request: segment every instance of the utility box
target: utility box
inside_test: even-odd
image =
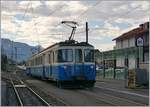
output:
[[[136,69],[136,84],[139,85],[149,85],[149,72],[145,69]]]

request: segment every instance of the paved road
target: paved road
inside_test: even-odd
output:
[[[96,86],[102,87],[101,86],[107,89],[111,88],[112,89],[115,91],[120,91],[121,92],[122,91],[124,93],[129,93],[127,94],[131,93],[132,94],[133,93],[134,95],[134,93],[138,95],[138,94],[146,96],[149,96],[149,89],[141,89],[137,88],[133,89],[125,88],[124,82],[125,83],[123,80],[100,80],[102,81],[97,81],[96,84]]]
[[[69,104],[69,105],[78,106],[112,106],[112,105],[119,106],[139,106],[148,105],[148,98],[143,98],[143,96],[137,96],[143,94],[130,94],[133,92],[127,93],[118,93],[116,90],[116,89],[112,91],[107,89],[114,89],[112,88],[107,88],[106,90],[106,87],[99,86],[100,84],[98,83],[96,85],[93,90],[85,89],[60,89],[48,82],[37,80],[27,80],[27,82],[37,87],[41,90],[48,94],[52,94],[61,99],[65,102]],[[128,91],[124,91],[122,92],[126,92]]]

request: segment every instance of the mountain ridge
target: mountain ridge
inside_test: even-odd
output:
[[[34,54],[37,53],[38,53],[38,49],[40,49],[40,52],[43,48],[43,47],[39,45],[40,46],[32,46],[26,43],[11,41],[10,39],[6,38],[1,38],[1,53],[4,54],[9,58],[14,60],[14,61],[18,60],[16,61],[19,62],[25,61],[32,56],[33,52]]]

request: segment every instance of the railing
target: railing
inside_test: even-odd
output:
[[[125,72],[123,68],[119,69],[116,69],[115,72],[116,74],[114,79],[114,69],[112,68],[107,68],[109,69],[105,69],[105,78],[107,79],[111,79],[124,80],[125,75],[124,77],[125,73],[123,72]],[[104,73],[103,69],[99,69],[99,71],[98,69],[96,75],[97,73],[96,77],[97,75],[97,79],[101,79],[104,78]]]
[[[124,69],[117,69],[115,70],[116,72],[116,78],[114,79],[120,80],[124,80],[125,75],[124,77],[125,73]]]

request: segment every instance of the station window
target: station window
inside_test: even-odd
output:
[[[75,62],[77,62],[81,63],[82,61],[82,50],[80,49],[75,49]]]
[[[94,62],[94,50],[89,49],[85,49],[84,52],[84,61],[87,62]]]
[[[63,49],[56,51],[57,58],[57,62],[72,62],[73,60],[73,53],[72,49]]]

